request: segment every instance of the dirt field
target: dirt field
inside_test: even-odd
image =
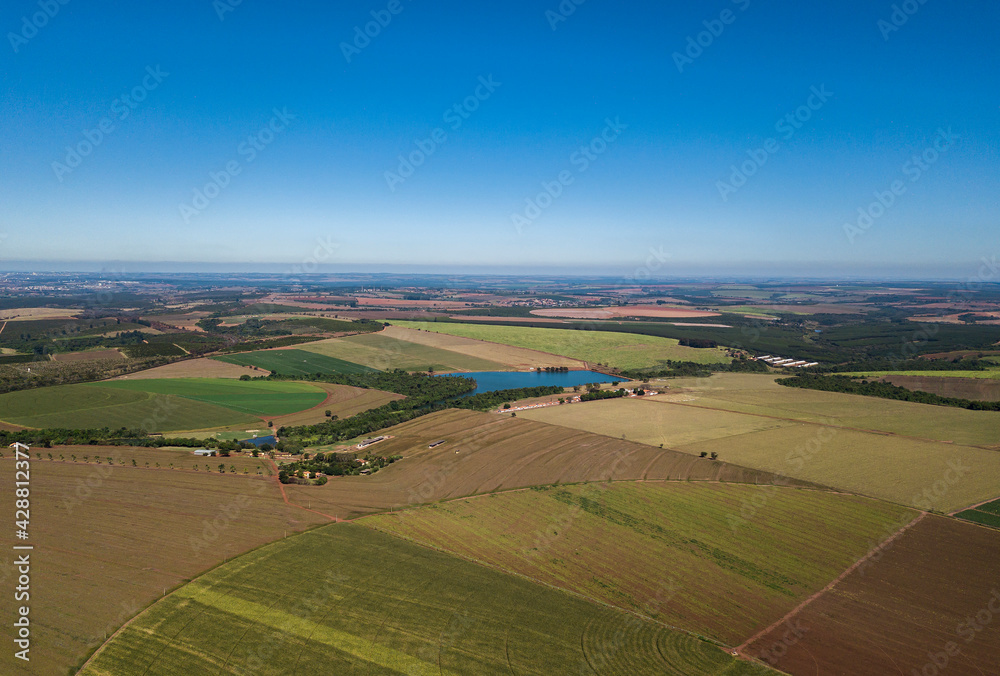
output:
[[[792,618],[789,623],[750,645],[747,654],[759,655],[767,651],[776,667],[795,676],[884,676],[888,674],[936,674],[960,676],[1000,675],[1000,532],[946,518],[930,515]],[[789,626],[797,626],[803,635],[784,642]]]
[[[465,355],[503,364],[519,370],[549,366],[565,366],[572,369],[581,369],[585,367],[584,362],[578,360],[538,351],[456,336],[395,326],[389,326],[381,334],[394,338],[454,352]]]
[[[1000,401],[1000,379],[993,379],[945,378],[929,376],[886,376],[880,380],[909,389],[930,392],[941,396],[962,398],[979,401]]]
[[[449,498],[542,484],[582,482],[586,481],[652,479],[724,481],[767,484],[776,479],[770,473],[751,470],[675,452],[522,419],[490,414],[448,409],[384,431],[396,437],[372,448],[381,455],[403,455],[403,459],[371,476],[333,478],[323,487],[286,486],[286,492],[294,501],[344,518]],[[440,440],[447,442],[430,450],[427,445]],[[778,479],[778,483],[799,484],[803,482]]]
[[[578,319],[606,319],[618,317],[686,318],[698,318],[720,316],[718,312],[652,305],[653,306],[633,306],[577,309],[569,308],[559,308],[532,310],[531,314],[544,317],[552,317]]]
[[[104,350],[95,350],[83,352],[61,353],[52,355],[55,362],[65,362],[84,361],[102,359],[113,359],[120,360],[126,358],[116,349],[108,349]]]
[[[358,523],[420,542],[627,610],[638,610],[659,621],[736,646],[749,634],[769,626],[826,585],[867,551],[870,543],[901,520],[912,520],[917,513],[881,502],[817,491],[700,482],[638,483],[631,482],[536,489],[459,500],[403,512],[367,517]],[[730,518],[758,499],[767,499],[758,516],[733,533]]]
[[[224,378],[237,379],[244,374],[254,377],[271,375],[269,371],[231,364],[207,358],[201,358],[192,360],[186,360],[115,378],[119,380],[162,379],[171,378]]]
[[[63,674],[111,632],[164,592],[228,558],[291,533],[325,521],[324,517],[284,504],[275,480],[214,473],[147,469],[130,467],[31,460],[31,527],[27,544],[33,545],[31,576],[32,657],[28,670],[7,649],[0,658],[0,674]],[[0,480],[12,487],[14,460],[7,454],[0,462]],[[6,588],[12,589],[12,557],[6,556],[0,564],[0,578]],[[2,613],[14,618],[13,593],[3,595]],[[10,499],[0,510],[7,523],[14,524],[14,502]],[[114,454],[114,449],[84,448],[80,452]]]
[[[326,421],[325,411],[330,410],[332,414],[342,419],[405,397],[399,394],[333,384],[316,382],[315,385],[325,390],[328,394],[328,398],[320,404],[310,409],[288,415],[273,418],[275,429],[284,426],[310,425]]]
[[[5,321],[31,320],[52,319],[71,319],[76,317],[79,313],[78,311],[56,308],[17,308],[15,309],[0,310],[0,322]]]

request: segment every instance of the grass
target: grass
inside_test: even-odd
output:
[[[872,540],[879,540],[916,516],[916,512],[876,501],[798,489],[680,482],[593,484],[538,489],[449,502],[397,513],[367,517],[359,523],[381,531],[404,537],[629,610],[734,646],[780,618],[811,594],[819,590],[869,550]],[[760,505],[752,519],[740,517],[752,504]]]
[[[395,321],[399,326],[494,342],[578,359],[594,364],[602,364],[623,369],[641,369],[662,366],[668,360],[689,361],[701,363],[725,363],[729,361],[722,349],[700,349],[680,346],[678,340],[666,338],[621,333],[507,326]]]
[[[177,396],[192,400],[220,406],[255,416],[279,416],[298,412],[318,405],[326,399],[326,393],[320,388],[310,384],[296,382],[244,381],[223,379],[177,378],[157,380],[122,380],[99,383],[96,387],[118,390]]]
[[[601,663],[600,672],[653,673],[675,675],[725,674],[729,676],[773,673],[763,667],[737,662],[715,646],[646,621],[356,525],[340,524],[319,529],[269,545],[221,566],[159,602],[104,647],[83,674],[89,676],[142,672],[148,676],[203,673],[304,674],[423,674],[446,675],[516,673],[539,674],[595,673],[587,664]]]
[[[364,365],[301,349],[290,349],[286,350],[268,350],[217,357],[213,358],[223,362],[245,366],[252,366],[289,376],[299,376],[319,373],[326,374],[354,374],[368,372],[374,370]]]
[[[283,536],[326,521],[323,517],[285,504],[273,480],[257,477],[252,458],[205,458],[199,464],[211,463],[212,472],[192,472],[189,452],[85,446],[37,450],[78,456],[80,463],[31,460],[32,563],[31,598],[32,639],[31,662],[21,667],[10,650],[0,657],[0,674],[65,674],[118,627],[167,591],[225,560]],[[0,481],[14,485],[14,461],[8,452],[0,464]],[[81,462],[84,455],[116,458],[114,465]],[[12,557],[0,565],[0,577],[11,585]],[[15,519],[12,500],[0,512],[10,523]],[[226,462],[227,474],[218,474],[217,465]],[[228,473],[229,464],[237,465],[239,475]],[[187,470],[166,470],[171,462]],[[140,467],[132,468],[130,459],[136,458]],[[251,475],[243,476],[241,467],[249,469]],[[138,673],[125,668],[119,674]],[[152,469],[158,461],[165,469]]]
[[[154,432],[206,428],[259,422],[259,418],[225,407],[205,403],[182,397],[114,387],[108,384],[68,385],[25,390],[0,395],[0,414],[6,422],[34,428],[141,428]]]
[[[343,358],[379,370],[401,369],[409,371],[428,371],[433,368],[436,372],[455,371],[490,371],[509,370],[506,365],[493,361],[416,343],[378,333],[373,333],[328,340],[311,344],[304,349],[332,357]]]

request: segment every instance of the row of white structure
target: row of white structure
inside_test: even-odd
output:
[[[809,362],[802,360],[789,359],[775,356],[767,355],[756,359],[766,362],[771,366],[782,367],[805,368],[817,366],[819,362]]]

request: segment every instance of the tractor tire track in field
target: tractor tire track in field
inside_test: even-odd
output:
[[[749,646],[784,624],[789,622],[807,606],[831,590],[876,554],[884,549],[903,534],[919,523],[929,514],[922,510],[915,518],[866,554],[825,587],[807,598],[783,617],[774,622],[769,626],[753,635],[742,644],[734,649],[734,653],[748,659],[754,659],[745,653]]]

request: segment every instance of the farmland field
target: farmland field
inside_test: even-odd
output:
[[[667,359],[702,363],[725,363],[729,361],[723,349],[702,349],[680,346],[678,340],[658,337],[621,333],[507,326],[395,321],[399,326],[498,343],[565,356],[594,364],[600,363],[623,369],[638,369],[662,366]]]
[[[335,384],[316,382],[316,386],[324,390],[328,396],[321,407],[306,410],[273,418],[274,427],[317,424],[326,420],[325,411],[329,410],[332,415],[343,419],[364,411],[381,406],[392,401],[402,399],[403,395],[394,393]]]
[[[825,408],[817,409],[816,422],[803,422],[715,409],[698,393],[693,401],[685,401],[685,397],[668,393],[644,399],[612,400],[543,408],[518,413],[520,417],[619,438],[624,434],[627,439],[655,446],[661,445],[694,455],[718,453],[721,460],[912,506],[948,512],[996,496],[1000,482],[1000,453],[980,448],[842,428],[844,410],[835,405],[841,402],[853,406],[860,397],[841,395],[826,397]],[[731,390],[726,393],[733,396],[756,390]],[[915,404],[935,412],[938,407]],[[956,408],[957,413],[970,413]]]
[[[363,365],[300,349],[267,350],[212,358],[220,361],[245,366],[253,366],[288,376],[301,376],[319,373],[328,374],[354,374],[368,372],[373,370]]]
[[[490,371],[507,370],[507,366],[502,363],[418,343],[392,336],[382,332],[326,340],[310,344],[302,349],[333,357],[348,360],[378,370],[402,369],[409,371],[427,371],[432,368],[436,371]]]
[[[883,676],[887,674],[949,674],[976,676],[1000,673],[1000,625],[995,611],[1000,610],[1000,533],[952,519],[929,515],[872,559],[792,618],[807,630],[799,641],[781,651],[774,651],[777,667],[794,676],[830,676],[847,673],[858,676]],[[751,645],[748,652],[755,655],[780,641],[784,626]],[[949,657],[945,652],[951,642],[960,652]]]
[[[1000,528],[1000,499],[986,504],[983,504],[956,514],[957,517],[965,520],[996,528]]]
[[[717,374],[707,379],[679,379],[667,381],[672,392],[695,398],[691,405],[812,422],[822,422],[848,427],[951,442],[959,444],[1000,449],[997,431],[1000,426],[1000,413],[969,410],[845,394],[784,387],[775,383],[774,375]],[[668,399],[655,397],[650,400],[664,402]]]
[[[904,387],[911,390],[917,390],[936,394],[947,397],[953,397],[978,401],[1000,401],[1000,379],[942,377],[922,375],[924,376],[887,376],[880,379],[894,385]]]
[[[764,430],[786,428],[796,423],[718,410],[663,405],[654,403],[662,394],[653,397],[617,399],[547,407],[520,412],[518,417],[657,446],[661,444],[673,448],[682,445]]]
[[[991,368],[983,371],[969,371],[965,370],[947,371],[880,371],[845,373],[840,375],[874,378],[880,378],[888,376],[897,376],[920,377],[978,379],[995,380],[1000,378],[1000,369]]]
[[[320,387],[300,382],[265,381],[245,382],[223,379],[190,378],[184,379],[172,379],[129,381],[120,380],[97,383],[96,387],[164,395],[172,395],[220,406],[251,415],[262,416],[275,416],[293,413],[318,405],[326,399],[326,394]]]
[[[28,669],[7,650],[0,658],[0,674],[64,674],[108,635],[163,593],[224,560],[293,532],[327,521],[323,517],[285,504],[272,479],[257,478],[252,468],[250,476],[217,473],[214,466],[223,460],[250,468],[253,458],[211,458],[213,472],[143,469],[144,459],[159,458],[163,465],[191,457],[189,452],[85,446],[50,449],[56,453],[121,457],[127,466],[31,460],[32,552],[31,613],[33,644]],[[13,461],[9,454],[0,463],[0,480],[13,486]],[[0,579],[11,585],[11,557],[0,563]],[[14,616],[13,593],[4,595],[0,608],[7,616]],[[0,512],[9,523],[14,521],[13,501],[6,501]],[[132,468],[130,459],[137,458],[140,467]]]
[[[84,676],[110,676],[125,673],[160,675],[215,673],[252,674],[417,674],[457,676],[468,674],[573,674],[596,673],[655,673],[675,676],[768,674],[767,668],[736,661],[716,646],[638,618],[353,524],[336,524],[275,543],[219,567],[160,601],[107,644],[83,672]]]
[[[102,350],[93,350],[80,352],[60,353],[53,355],[53,360],[58,362],[79,361],[83,361],[95,359],[124,359],[124,356],[117,349],[104,349]]]
[[[806,597],[818,591],[868,551],[872,541],[878,541],[915,517],[914,511],[866,499],[808,490],[740,485],[680,482],[592,484],[536,489],[470,498],[361,519],[361,524],[584,595],[720,641],[733,646],[782,617]],[[754,517],[744,521],[740,516],[756,499],[764,502]]]
[[[19,391],[0,395],[0,413],[5,421],[27,427],[88,428],[143,428],[150,432],[196,429],[260,422],[258,418],[223,407],[196,401],[183,397],[153,394],[142,391],[123,390],[91,384],[58,386]]]
[[[200,358],[181,361],[119,377],[118,380],[137,380],[179,378],[223,378],[238,379],[243,375],[249,375],[253,377],[270,375],[268,370],[255,370],[250,367],[233,364],[206,358]]]
[[[748,483],[805,485],[793,479],[776,478],[771,474],[662,449],[522,419],[467,411],[447,410],[420,418],[383,431],[394,437],[371,448],[374,453],[386,456],[400,454],[404,458],[371,476],[348,476],[335,478],[323,487],[285,486],[289,497],[298,504],[311,503],[313,507],[341,517],[360,515],[437,500],[544,484],[615,480],[631,480],[724,481]],[[432,449],[427,446],[436,441],[446,442]]]

